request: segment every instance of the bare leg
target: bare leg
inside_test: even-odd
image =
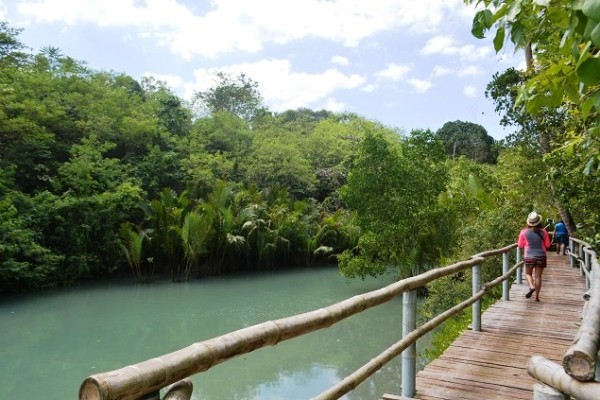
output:
[[[531,266],[527,266],[525,267],[526,279],[529,285],[530,290],[531,289],[535,288],[534,281],[534,279],[532,275],[534,268],[530,267]]]
[[[544,268],[543,268],[539,266],[534,269],[535,271],[535,278],[534,282],[535,286],[535,297],[538,302],[539,300],[539,296],[542,284],[542,276]]]

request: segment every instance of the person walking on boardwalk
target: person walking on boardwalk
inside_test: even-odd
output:
[[[566,251],[568,240],[568,232],[566,227],[562,220],[555,224],[554,229],[554,238],[553,236],[554,241],[557,245],[557,254],[561,254],[566,255]]]
[[[529,286],[529,290],[525,297],[530,299],[535,291],[535,300],[539,301],[540,292],[542,284],[542,275],[547,263],[546,256],[546,250],[551,247],[551,243],[548,232],[542,226],[542,216],[534,211],[529,214],[527,218],[527,227],[520,231],[517,244],[519,248],[525,248],[524,258],[526,277]],[[535,271],[535,276],[532,275]]]

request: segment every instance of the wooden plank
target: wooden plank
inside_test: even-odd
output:
[[[532,399],[535,380],[527,374],[526,365],[532,355],[540,355],[561,364],[564,353],[571,344],[578,330],[584,301],[582,297],[585,290],[585,283],[578,270],[569,267],[568,258],[553,253],[548,255],[548,267],[544,272],[540,302],[523,297],[528,290],[527,284],[513,284],[510,290],[510,301],[499,300],[482,315],[482,332],[465,331],[438,359],[433,361],[417,374],[415,399],[428,400]],[[385,394],[382,399],[402,399],[397,395]]]

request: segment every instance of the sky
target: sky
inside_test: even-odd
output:
[[[242,73],[257,83],[265,106],[274,113],[300,108],[354,113],[407,133],[414,129],[439,129],[447,122],[460,120],[482,125],[493,138],[501,139],[512,132],[499,126],[500,117],[494,110],[493,101],[485,97],[485,88],[495,73],[523,65],[523,54],[509,50],[495,53],[491,38],[477,39],[470,34],[471,23],[475,10],[460,0],[0,0],[0,21],[8,21],[10,28],[23,28],[18,38],[35,53],[47,46],[59,48],[63,55],[85,62],[90,69],[127,74],[138,80],[145,76],[151,76],[166,83],[175,94],[188,101],[194,93],[216,86],[216,72],[223,72],[235,78]]]

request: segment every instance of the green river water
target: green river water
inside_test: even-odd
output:
[[[0,399],[35,399],[56,400],[77,399],[79,384],[89,375],[119,368],[180,349],[194,343],[254,324],[320,308],[364,292],[376,289],[392,282],[391,277],[350,281],[340,276],[334,267],[216,278],[176,284],[169,282],[136,285],[130,280],[107,282],[33,295],[0,299]],[[229,400],[254,399],[310,399],[353,372],[400,338],[402,302],[400,298],[352,317],[331,327],[238,357],[192,377],[194,388],[193,399]],[[401,361],[399,357],[344,398],[349,399],[376,399],[384,393],[400,394]]]

